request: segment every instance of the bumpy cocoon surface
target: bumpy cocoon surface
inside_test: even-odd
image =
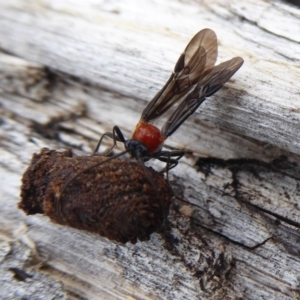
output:
[[[114,159],[99,166],[88,169],[69,183],[64,191],[62,192],[67,182],[77,174],[90,166],[107,159],[105,156],[74,157],[71,150],[60,152],[43,148],[39,154],[34,154],[30,165],[23,176],[21,191],[21,201],[18,206],[28,214],[44,213],[54,222],[97,233],[110,239],[123,243],[129,241],[134,243],[138,240],[147,240],[151,233],[160,230],[163,223],[164,211],[167,216],[172,196],[172,189],[162,175],[151,168],[146,167],[148,175],[140,164],[126,160]],[[155,188],[151,183],[148,177],[152,178]]]

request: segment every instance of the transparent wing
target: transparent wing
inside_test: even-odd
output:
[[[206,98],[212,95],[216,92],[226,83],[243,64],[243,59],[239,57],[235,57],[214,67],[212,71],[205,76],[201,78],[197,84],[192,88],[190,92],[186,94],[182,100],[181,104],[177,107],[161,130],[162,137],[166,138],[172,134],[189,116],[195,112],[195,111],[201,104]]]
[[[241,57],[235,57],[214,67],[211,73],[201,79],[200,84],[205,85],[206,87],[205,93],[205,97],[208,97],[212,95],[218,91],[235,73],[242,65],[244,61]]]
[[[178,60],[175,66],[174,71],[165,85],[148,104],[142,113],[141,120],[147,123],[159,117],[177,102],[190,92],[194,85],[198,82],[200,78],[210,73],[217,59],[217,38],[215,33],[210,29],[203,29],[194,36],[187,46],[185,50]]]

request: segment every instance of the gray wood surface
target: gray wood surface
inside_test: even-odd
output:
[[[279,1],[102,1],[12,1],[1,0],[0,5],[0,86],[1,117],[0,130],[1,140],[0,239],[0,295],[1,299],[124,299],[272,299],[299,299],[299,262],[300,124],[299,80],[300,38],[300,10]],[[164,238],[154,233],[149,241],[123,245],[117,244],[96,235],[51,223],[47,217],[39,215],[26,216],[16,207],[19,201],[20,181],[33,153],[38,153],[42,147],[60,150],[71,147],[77,155],[89,155],[93,150],[101,134],[110,130],[115,124],[120,126],[126,136],[130,136],[144,106],[166,81],[177,59],[190,39],[196,32],[205,27],[213,29],[218,34],[220,62],[241,55],[246,62],[223,89],[204,103],[166,143],[166,149],[180,148],[189,152],[169,174],[176,196],[170,215],[172,234],[178,239],[173,253],[164,247]]]

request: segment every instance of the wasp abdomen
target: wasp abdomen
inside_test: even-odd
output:
[[[144,143],[148,149],[149,153],[153,153],[159,149],[161,148],[161,146],[165,139],[161,136],[160,130],[155,126],[151,124],[148,124],[143,122],[139,122],[137,125],[135,130],[132,136],[132,139],[138,140]]]

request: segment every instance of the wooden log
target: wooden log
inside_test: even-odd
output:
[[[0,54],[1,148],[1,261],[1,298],[86,299],[236,299],[295,299],[299,298],[299,230],[300,142],[299,84],[300,32],[299,9],[280,2],[257,1],[209,1],[193,2],[167,1],[159,3],[152,1],[83,1],[14,1],[2,0],[0,4]],[[169,216],[175,241],[173,251],[167,250],[163,237],[153,233],[149,241],[120,245],[94,234],[51,223],[48,218],[40,215],[26,216],[16,207],[19,200],[20,180],[34,152],[38,153],[43,146],[57,150],[71,148],[78,154],[91,154],[101,134],[112,129],[113,124],[119,125],[128,139],[145,105],[165,83],[177,59],[194,33],[205,27],[213,29],[219,37],[219,62],[235,56],[244,57],[245,64],[223,89],[204,103],[166,143],[166,149],[185,149],[188,153],[170,173],[170,179],[176,196]],[[149,165],[160,167],[154,160]]]

